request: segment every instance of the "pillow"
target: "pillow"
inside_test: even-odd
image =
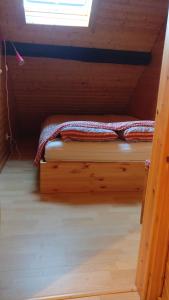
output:
[[[152,127],[141,126],[135,127],[134,126],[132,127],[127,129],[123,131],[122,137],[127,141],[152,141],[154,132],[154,128]]]
[[[78,141],[109,141],[114,140],[118,138],[118,136],[115,131],[106,129],[91,128],[83,127],[71,127],[67,126],[62,130],[60,134],[62,139],[65,141],[73,141],[71,140]]]

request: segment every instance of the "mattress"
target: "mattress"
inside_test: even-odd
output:
[[[64,142],[60,139],[56,139],[47,143],[45,149],[45,153],[44,157],[46,162],[67,161],[100,162],[121,162],[140,161],[144,161],[150,158],[151,154],[152,142],[144,142],[134,143],[136,142],[129,143],[119,140],[107,142],[80,142],[76,141],[70,142]]]
[[[119,161],[123,162],[130,161],[144,161],[150,158],[152,143],[150,142],[129,143],[121,141],[121,140],[105,142],[80,142],[76,141],[70,142],[65,142],[60,139],[56,139],[56,140],[48,142],[45,147],[45,151],[44,158],[46,162],[65,161],[102,162],[115,162]],[[55,121],[59,123],[67,121],[80,120],[87,120],[103,122],[110,122],[131,121],[138,120],[132,116],[124,115],[61,115],[55,116],[50,116],[51,123],[55,117]]]

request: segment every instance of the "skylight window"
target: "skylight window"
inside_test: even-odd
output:
[[[69,26],[73,26],[88,27],[89,23],[90,16],[92,4],[92,0],[23,0],[24,4],[26,23],[31,24],[39,24],[52,25]]]

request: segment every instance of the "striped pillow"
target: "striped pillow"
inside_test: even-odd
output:
[[[152,141],[154,132],[154,128],[152,127],[141,126],[135,127],[134,126],[132,127],[127,129],[123,131],[122,137],[127,141]]]
[[[119,138],[115,131],[106,129],[91,128],[83,127],[65,127],[60,133],[61,138],[65,141],[111,141]]]

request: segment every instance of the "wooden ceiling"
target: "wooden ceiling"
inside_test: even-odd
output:
[[[129,102],[143,72],[148,67],[142,66],[118,65],[108,64],[88,63],[53,59],[35,58],[26,58],[26,64],[22,67],[18,67],[14,57],[9,57],[8,61],[11,80],[11,87],[14,97],[18,127],[23,129],[28,133],[32,133],[38,129],[42,120],[49,114],[58,113],[122,113],[126,112]],[[161,30],[166,21],[168,0],[93,0],[93,6],[90,25],[89,28],[85,28],[33,25],[27,25],[25,24],[22,0],[6,0],[0,2],[0,22],[1,30],[5,39],[20,42],[25,42],[60,45],[91,47],[119,50],[152,51]]]
[[[156,39],[158,33],[166,17],[168,0],[93,0],[93,5],[90,24],[89,28],[66,27],[54,26],[32,25],[26,25],[25,22],[23,4],[23,0],[6,0],[4,1],[0,1],[0,16],[1,28],[5,39],[10,40],[47,44],[66,45],[70,45],[87,47],[106,48],[112,49],[137,50],[150,51]]]

